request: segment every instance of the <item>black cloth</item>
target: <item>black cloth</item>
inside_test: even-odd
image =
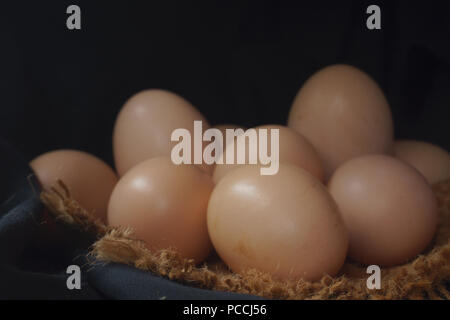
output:
[[[171,299],[255,299],[255,297],[230,293],[205,290],[185,286],[152,274],[125,265],[100,263],[86,258],[89,247],[96,238],[61,223],[49,223],[39,199],[39,188],[29,167],[20,154],[4,141],[0,140],[0,223],[0,299]],[[69,265],[78,265],[81,269],[81,289],[68,289],[66,283],[69,276],[66,272]]]

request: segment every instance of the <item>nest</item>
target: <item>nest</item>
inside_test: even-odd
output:
[[[255,295],[271,299],[446,299],[450,299],[450,180],[433,185],[433,190],[438,198],[439,223],[436,235],[430,248],[425,252],[404,265],[381,269],[381,289],[368,289],[366,267],[347,261],[337,277],[324,276],[318,282],[309,282],[301,280],[281,280],[273,278],[270,274],[252,270],[239,274],[233,273],[216,255],[212,255],[202,266],[196,266],[192,260],[184,259],[172,248],[155,252],[148,250],[143,242],[133,238],[131,229],[109,227],[93,217],[72,198],[69,191],[62,181],[58,181],[57,185],[49,190],[42,192],[41,199],[57,220],[96,235],[98,240],[91,247],[89,256],[96,261],[111,262],[126,264],[187,285],[212,290],[216,290]]]

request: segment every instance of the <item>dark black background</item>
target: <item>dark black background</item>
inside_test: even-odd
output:
[[[333,63],[350,63],[369,73],[384,89],[393,111],[397,138],[411,138],[430,141],[450,150],[449,128],[450,100],[450,1],[257,1],[251,2],[209,1],[12,1],[0,4],[0,133],[22,151],[28,160],[41,153],[55,148],[73,148],[88,151],[112,163],[111,137],[115,117],[126,99],[137,91],[148,88],[161,88],[174,91],[192,102],[213,124],[232,123],[248,126],[269,123],[285,123],[292,100],[306,78],[320,68]],[[80,5],[82,12],[82,31],[71,31],[66,28],[66,7],[71,4]],[[366,7],[377,3],[382,9],[382,30],[367,30],[366,25]]]

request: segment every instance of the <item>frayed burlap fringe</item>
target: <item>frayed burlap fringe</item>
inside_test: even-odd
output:
[[[366,283],[368,275],[364,267],[347,261],[338,277],[324,276],[319,282],[293,281],[284,281],[272,278],[269,274],[254,270],[250,270],[243,274],[234,274],[217,258],[210,259],[202,266],[195,266],[192,260],[184,259],[173,249],[161,250],[157,252],[150,252],[141,241],[133,239],[131,230],[127,229],[106,227],[101,221],[95,219],[71,198],[69,191],[60,180],[56,187],[42,193],[41,199],[50,211],[59,220],[97,235],[99,239],[93,245],[89,255],[97,261],[122,263],[136,267],[187,285],[213,290],[217,290],[256,295],[267,298],[282,299],[450,299],[450,181],[450,180],[433,186],[439,204],[440,222],[432,248],[409,263],[396,267],[382,269],[381,282],[381,290],[368,290]]]

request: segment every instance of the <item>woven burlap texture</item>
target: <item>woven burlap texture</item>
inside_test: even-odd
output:
[[[201,288],[255,295],[273,299],[450,299],[450,294],[450,180],[433,185],[433,189],[438,199],[439,213],[439,226],[434,240],[429,249],[405,265],[389,268],[383,268],[381,274],[381,289],[368,289],[366,283],[369,276],[366,272],[366,267],[347,261],[337,277],[325,276],[319,281],[313,283],[301,280],[283,280],[275,279],[268,274],[254,270],[250,270],[243,274],[232,273],[215,254],[201,266],[194,265],[193,261],[181,258],[175,250],[171,249],[154,252],[149,251],[142,242],[131,237],[133,230],[109,227],[94,218],[75,201],[70,197],[70,193],[62,181],[49,190],[42,192],[41,199],[56,219],[89,233],[94,233],[99,239],[92,245],[89,257],[93,263],[102,263],[114,262],[130,265],[187,285]]]

